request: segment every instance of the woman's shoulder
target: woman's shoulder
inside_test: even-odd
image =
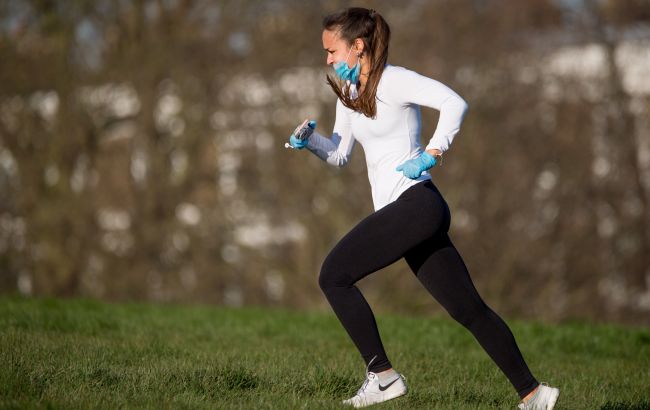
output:
[[[384,87],[388,87],[391,88],[404,86],[405,83],[416,82],[424,76],[423,76],[415,71],[405,67],[387,64],[384,69],[380,83],[384,83]]]
[[[389,79],[393,77],[397,74],[402,70],[403,70],[403,67],[387,64],[384,66],[383,73],[382,71],[380,82],[384,82],[387,79]]]
[[[384,68],[384,70],[382,76],[391,77],[397,77],[407,75],[414,73],[416,73],[414,71],[402,66],[387,64]]]

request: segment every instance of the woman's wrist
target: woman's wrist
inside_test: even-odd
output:
[[[424,151],[426,152],[435,158],[436,162],[436,165],[440,166],[442,163],[442,151],[441,151],[437,149],[431,149]]]

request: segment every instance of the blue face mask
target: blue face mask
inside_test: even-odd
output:
[[[348,67],[347,62],[352,49],[351,47],[345,60],[334,64],[333,65],[336,74],[341,80],[345,81],[349,80],[353,84],[357,84],[359,78],[360,70],[360,62],[358,57],[357,63],[352,68]]]

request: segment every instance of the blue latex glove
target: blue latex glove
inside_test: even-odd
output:
[[[425,151],[417,158],[406,161],[400,165],[395,169],[398,171],[402,171],[406,177],[412,179],[416,179],[420,177],[423,172],[436,165],[437,161],[435,157]]]
[[[307,146],[308,144],[308,139],[301,140],[297,138],[296,138],[294,134],[293,133],[290,137],[289,141],[291,146],[296,149],[301,149]]]
[[[310,137],[316,127],[316,121],[312,120],[302,124],[298,126],[294,132],[290,137],[290,144],[293,148],[297,149],[301,149],[307,146]]]

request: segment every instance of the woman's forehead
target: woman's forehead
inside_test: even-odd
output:
[[[345,46],[346,42],[341,38],[339,30],[324,30],[322,40],[323,38],[323,44],[324,48],[334,48],[341,45]]]

